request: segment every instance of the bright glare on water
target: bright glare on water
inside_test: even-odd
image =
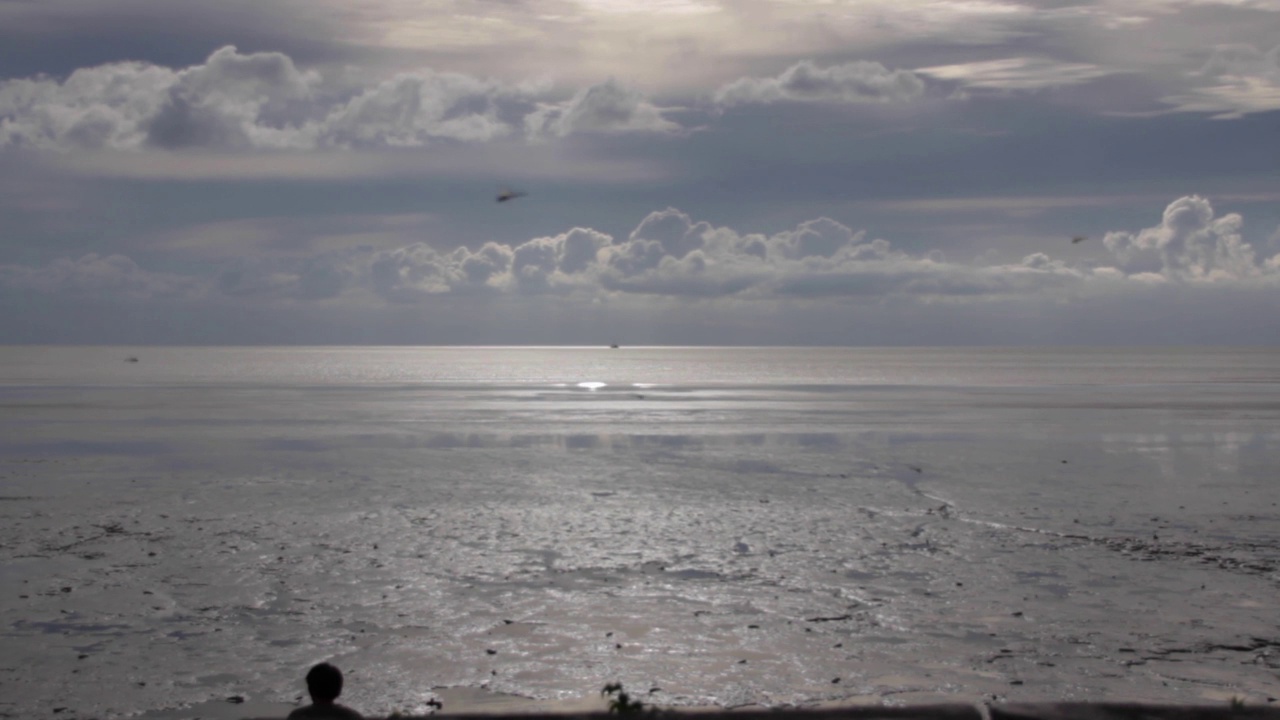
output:
[[[0,350],[5,384],[299,384],[314,385],[421,384],[548,385],[559,383],[604,382],[611,385],[660,384],[683,386],[898,385],[1030,386],[1104,384],[1280,383],[1280,353],[1267,348],[1159,348],[1125,349],[1069,348],[761,348],[689,348],[365,347],[319,348],[59,348],[11,347]]]

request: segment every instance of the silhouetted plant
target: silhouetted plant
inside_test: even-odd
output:
[[[609,696],[608,712],[619,714],[636,714],[642,712],[646,709],[641,701],[632,699],[624,689],[621,682],[606,684],[601,692],[601,696]]]

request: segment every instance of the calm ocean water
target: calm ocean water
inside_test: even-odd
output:
[[[302,347],[226,348],[0,347],[0,380],[5,386],[292,385],[346,386],[397,385],[545,386],[562,383],[605,382],[617,386],[654,383],[683,388],[721,387],[894,386],[1051,387],[1055,386],[1160,384],[1173,385],[1280,383],[1280,351],[1273,348],[888,348],[871,349],[750,347],[732,348],[682,347],[575,348],[509,347]]]
[[[1280,350],[1244,348],[1103,349],[549,348],[5,348],[0,349],[0,581],[19,590],[0,600],[1,674],[26,690],[0,699],[0,712],[179,717],[181,707],[237,696],[265,702],[291,702],[301,667],[328,658],[348,669],[351,703],[369,712],[421,709],[439,688],[467,687],[548,699],[591,695],[606,681],[661,688],[655,701],[683,704],[787,704],[869,694],[889,700],[964,697],[1191,700],[1264,692],[1275,675],[1265,642],[1250,653],[1211,649],[1280,639],[1272,601],[1280,583]]]

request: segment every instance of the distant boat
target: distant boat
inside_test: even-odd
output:
[[[131,356],[126,359],[126,362],[135,363],[139,362],[139,361],[138,357]]]
[[[610,345],[611,350],[612,349],[618,349],[620,346],[616,343],[614,343]]]

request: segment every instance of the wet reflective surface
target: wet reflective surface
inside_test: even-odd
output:
[[[615,679],[674,704],[785,704],[869,694],[891,702],[943,698],[1208,700],[1273,695],[1280,650],[1274,599],[1280,582],[1280,352],[1068,351],[942,351],[618,350],[171,349],[114,353],[141,358],[127,365],[101,347],[88,357],[70,350],[5,349],[0,398],[0,630],[5,646],[3,712],[70,717],[157,711],[230,697],[289,702],[307,665],[328,658],[348,672],[348,703],[369,713],[424,709],[438,687],[472,687],[545,698],[588,696]]]

